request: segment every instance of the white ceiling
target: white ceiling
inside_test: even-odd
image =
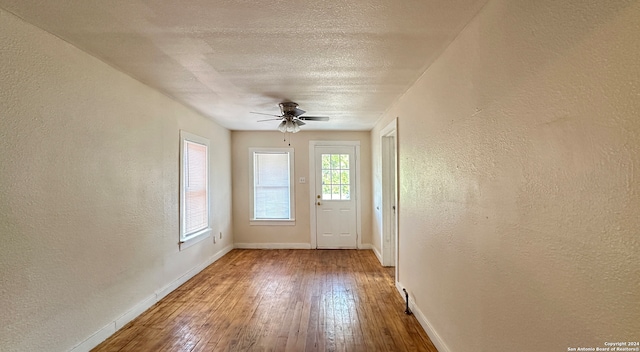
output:
[[[278,103],[285,100],[295,101],[310,115],[331,117],[330,122],[308,122],[304,130],[369,130],[391,104],[421,75],[488,0],[275,0],[262,2],[243,0],[190,0],[178,1],[156,0],[70,0],[62,1],[40,0],[0,0],[0,7],[86,51],[122,71],[180,101],[232,130],[275,130],[278,121],[256,123],[265,116],[250,114],[251,111],[279,114]]]

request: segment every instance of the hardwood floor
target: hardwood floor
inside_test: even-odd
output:
[[[93,350],[96,351],[437,351],[415,318],[404,314],[404,302],[394,286],[391,269],[381,267],[374,254],[367,250],[236,250],[230,252],[160,301]]]

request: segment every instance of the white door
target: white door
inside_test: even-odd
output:
[[[357,178],[355,174],[355,146],[316,146],[314,159],[315,165],[315,198],[316,220],[316,240],[317,248],[356,248],[357,244],[356,183]]]
[[[396,168],[395,131],[392,132],[382,137],[382,182],[383,232],[382,246],[383,266],[395,266],[396,262],[397,219],[396,204],[397,197]]]

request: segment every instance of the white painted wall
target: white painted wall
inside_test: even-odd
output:
[[[284,134],[279,132],[247,131],[232,131],[232,148],[233,160],[232,164],[233,186],[233,219],[234,237],[236,244],[242,247],[273,247],[296,248],[309,248],[310,242],[310,220],[309,165],[309,140],[339,140],[360,141],[361,168],[362,212],[362,233],[361,243],[368,246],[371,242],[371,186],[371,164],[370,133],[363,131],[358,132],[316,131],[303,131],[292,135],[291,146],[295,151],[295,206],[296,222],[295,226],[253,226],[249,225],[250,211],[250,174],[249,147],[288,147],[289,142],[283,142]],[[307,183],[301,185],[298,181],[301,176],[306,177]]]
[[[566,351],[568,347],[602,347],[606,341],[637,341],[640,337],[640,186],[637,169],[640,164],[640,7],[639,1],[555,1],[495,0],[490,2],[428,70],[387,113],[372,132],[374,179],[379,180],[380,131],[392,118],[398,117],[400,179],[400,284],[408,289],[417,310],[431,325],[442,351]],[[381,190],[376,185],[374,199]]]
[[[230,132],[216,124],[68,44],[0,9],[0,194],[0,351],[69,351],[98,331],[97,337],[81,346],[80,350],[87,348],[179,283],[232,245],[230,155]],[[178,251],[178,168],[179,128],[196,133],[211,140],[211,162],[215,164],[211,179],[214,234],[223,231],[223,239],[214,245],[211,238],[183,251]]]

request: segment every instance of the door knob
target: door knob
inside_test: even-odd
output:
[[[321,197],[321,195],[317,195],[317,198],[320,199]]]
[[[317,202],[317,205],[321,205],[321,202]]]

